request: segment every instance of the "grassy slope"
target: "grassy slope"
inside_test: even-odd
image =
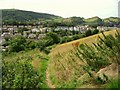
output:
[[[47,58],[46,54],[45,54],[41,52],[37,49],[33,49],[35,50],[23,51],[22,51],[18,53],[13,53],[10,55],[4,58],[6,60],[4,61],[12,62],[16,61],[18,57],[19,58],[22,60],[26,60],[27,59],[31,60],[31,64],[32,64],[34,69],[38,71],[41,76],[40,82],[44,84],[43,85],[42,87],[47,88],[48,86],[47,87],[46,76],[45,74],[47,73],[45,72],[47,67],[47,62],[48,58]]]
[[[100,18],[96,16],[97,17],[87,18],[89,19],[84,19],[85,22],[93,22],[99,20],[100,20]]]
[[[55,55],[59,53],[57,52],[62,53],[67,52],[71,50],[73,50],[73,45],[72,44],[79,42],[80,44],[85,43],[89,44],[90,45],[93,43],[91,42],[96,42],[98,39],[98,35],[101,36],[102,36],[101,32],[100,34],[93,35],[82,39],[80,39],[66,43],[55,46],[57,47],[55,48],[51,51],[50,56],[54,56]],[[115,35],[115,30],[113,30],[105,32],[106,35],[110,34]],[[119,30],[120,30],[120,29],[119,28]]]
[[[21,22],[22,21],[36,20],[41,19],[39,18],[46,19],[59,18],[61,17],[50,14],[44,13],[40,13],[29,11],[14,9],[3,9],[2,11],[3,21],[9,20],[7,21],[11,20],[14,21],[12,20],[20,22],[19,21]]]
[[[69,51],[70,52],[71,50],[75,50],[73,48],[73,44],[79,42],[80,44],[82,43],[86,43],[90,45],[91,45],[93,41],[94,43],[97,42],[98,38],[98,35],[101,36],[103,35],[101,34],[97,34],[92,36],[91,36],[81,39],[70,42],[56,46],[51,52],[49,55],[50,57],[49,69],[49,74],[50,72],[52,82],[54,83],[56,87],[64,87],[62,86],[67,87],[74,87],[74,85],[72,86],[72,82],[74,82],[74,80],[80,78],[84,72],[80,67],[78,67],[80,62],[76,57],[72,56],[76,61],[77,64],[74,63],[74,65],[69,66],[70,61],[72,64],[72,60],[70,58],[68,59],[66,58],[70,57]],[[110,34],[114,36],[116,31],[114,30],[109,31],[105,32],[106,35]],[[81,76],[77,76],[77,78],[75,78],[75,72],[77,72],[78,71],[82,71],[77,73],[81,73]],[[66,70],[63,69],[63,65],[66,69]],[[77,66],[74,70],[73,66],[74,67]],[[120,32],[120,28],[118,31]],[[85,87],[87,86],[82,86]],[[62,55],[59,55],[60,54]],[[63,83],[64,82],[66,83]],[[68,86],[65,86],[66,85]]]

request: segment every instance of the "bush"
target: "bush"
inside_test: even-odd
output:
[[[28,60],[21,60],[19,59],[13,62],[11,62],[3,61],[2,72],[2,77],[3,75],[2,82],[2,87],[5,88],[36,88],[40,87],[39,82],[40,84],[40,77],[38,73],[34,70],[31,64]]]
[[[62,37],[60,42],[61,44],[64,43],[74,40],[73,39],[72,37],[65,36],[63,37]]]
[[[55,44],[59,43],[60,42],[60,38],[59,37],[56,33],[52,32],[48,33],[47,32],[46,38],[52,40],[52,43]]]
[[[50,32],[51,33],[47,33],[46,37],[44,37],[44,38],[37,42],[37,46],[40,50],[45,52],[48,53],[50,52],[48,48],[45,47],[51,46],[55,44],[58,44],[60,42],[60,38],[59,37],[56,33]]]
[[[92,32],[93,35],[98,33],[99,31],[100,30],[96,29]]]
[[[74,35],[72,36],[73,40],[75,40],[80,39],[80,35]]]
[[[32,40],[28,40],[26,43],[26,48],[31,49],[35,49],[37,47],[36,42]]]
[[[115,79],[117,80],[112,79],[114,80],[109,80],[111,81],[107,84],[107,88],[118,88],[120,84],[120,80]]]
[[[109,36],[104,35],[104,32],[103,35],[104,38],[99,37],[100,41],[99,42],[95,44],[93,42],[93,46],[89,46],[86,44],[82,44],[76,49],[75,47],[76,51],[75,55],[82,60],[82,62],[86,63],[88,65],[86,66],[90,68],[90,70],[97,71],[102,68],[112,63],[112,62],[120,64],[120,60],[119,62],[120,56],[120,34],[117,32],[115,37],[111,36],[113,35],[107,35]]]
[[[41,51],[44,50],[47,45],[46,42],[47,44],[47,40],[41,40],[37,42],[37,46]]]
[[[92,35],[92,31],[91,30],[87,30],[85,33],[86,36],[88,36]]]
[[[49,54],[51,49],[53,48],[49,47],[46,47],[44,50],[45,53],[48,54]]]
[[[26,39],[25,38],[21,36],[16,36],[18,37],[12,38],[12,39],[9,43],[10,48],[9,49],[10,52],[18,52],[24,50],[25,50],[26,46]]]

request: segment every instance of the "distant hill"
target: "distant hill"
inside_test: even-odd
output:
[[[41,13],[29,11],[14,9],[2,9],[2,19],[5,24],[12,24],[12,25],[17,23],[18,24],[22,23],[23,24],[25,22],[34,23],[34,20],[37,20],[42,19],[44,25],[44,23],[45,23],[49,24],[47,23],[52,24],[52,22],[54,26],[54,23],[57,23],[57,25],[70,25],[68,26],[75,25],[73,26],[78,25],[89,25],[94,27],[106,25],[104,26],[111,26],[118,25],[120,22],[120,18],[116,17],[111,17],[103,19],[102,19],[97,16],[85,19],[81,17],[75,17],[63,18],[59,16],[53,15],[54,14]]]
[[[93,17],[86,19],[84,19],[85,23],[88,25],[94,26],[103,25],[103,23],[102,19],[96,16],[97,17]]]
[[[95,17],[91,17],[91,18],[84,19],[85,22],[90,22],[101,21],[102,19],[96,16]]]
[[[119,28],[120,26],[120,18],[116,17],[111,17],[103,19],[104,23],[104,25],[109,26],[107,25],[113,26],[114,23],[114,25],[118,25]]]
[[[120,18],[116,17],[111,17],[103,19],[104,22],[115,22],[120,23]]]
[[[35,20],[42,19],[47,19],[60,18],[60,17],[55,15],[44,13],[40,13],[29,11],[20,10],[16,9],[2,9],[2,15],[3,21],[16,21],[20,22],[25,21]]]
[[[110,26],[118,25],[120,22],[120,18],[116,17],[111,17],[103,19],[100,18],[96,16],[97,17],[87,18],[89,19],[84,19],[85,23],[88,25],[96,26],[100,25],[101,27],[101,25]]]

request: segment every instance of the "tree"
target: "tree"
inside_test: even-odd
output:
[[[85,24],[90,26],[91,27],[96,28],[98,26],[103,26],[104,23],[102,19],[96,16],[97,17],[93,17],[91,18],[85,19]]]
[[[26,48],[33,49],[37,48],[36,47],[36,42],[32,40],[27,40],[26,44]]]
[[[86,36],[88,36],[92,35],[92,31],[91,30],[87,30],[85,33]]]
[[[98,33],[99,31],[100,30],[96,29],[92,32],[93,35]]]
[[[39,51],[43,51],[48,45],[49,41],[48,41],[44,39],[41,40],[37,42],[37,47],[41,50]]]
[[[60,39],[59,36],[56,33],[53,33],[53,32],[47,33],[47,35],[39,41],[37,42],[37,46],[40,49],[40,51],[45,51],[46,52],[47,51],[48,54],[49,49],[47,47],[56,44],[60,42]],[[48,51],[47,51],[48,50]]]
[[[56,44],[60,42],[60,38],[59,37],[56,33],[50,32],[51,33],[47,33],[47,35],[46,35],[49,40],[50,38],[53,42],[53,44]]]
[[[26,44],[26,39],[25,38],[21,36],[16,36],[18,37],[13,38],[9,43],[10,48],[9,49],[10,52],[18,52],[24,50],[25,50]]]

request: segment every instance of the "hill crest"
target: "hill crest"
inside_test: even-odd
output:
[[[2,9],[2,15],[3,21],[8,20],[15,21],[13,20],[18,21],[28,21],[42,19],[47,19],[60,18],[60,16],[54,15],[53,14],[41,13],[30,11],[15,9]]]

